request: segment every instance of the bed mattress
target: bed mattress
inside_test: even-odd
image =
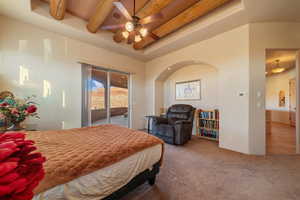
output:
[[[48,190],[38,194],[34,196],[33,200],[99,200],[111,194],[119,189],[125,185],[133,178],[140,173],[146,170],[151,168],[155,163],[159,162],[162,156],[162,148],[163,148],[161,144],[157,144],[157,145],[147,148],[128,157],[118,162],[106,167],[75,179],[69,182],[64,184],[58,185]]]
[[[139,152],[159,144],[163,146],[163,142],[159,139],[144,132],[143,132],[114,125],[100,125],[98,126],[64,130],[44,131],[28,132],[26,137],[31,140],[35,141],[35,146],[37,147],[37,151],[42,153],[46,160],[44,164],[45,176],[38,186],[33,192],[37,195],[59,185],[68,183],[76,179],[117,163]]]

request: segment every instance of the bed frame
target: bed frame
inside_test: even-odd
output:
[[[151,186],[155,184],[156,176],[159,172],[160,168],[160,163],[158,162],[159,163],[154,164],[152,169],[150,170],[148,169],[144,171],[136,176],[127,184],[121,188],[110,195],[104,198],[103,200],[115,200],[119,199],[133,190],[139,186],[143,184],[147,181]]]

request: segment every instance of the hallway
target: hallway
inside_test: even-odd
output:
[[[291,126],[279,123],[272,122],[271,125],[271,132],[266,134],[267,144],[267,154],[274,154],[278,155],[287,154],[295,154],[296,152],[296,131],[295,127],[291,127]]]

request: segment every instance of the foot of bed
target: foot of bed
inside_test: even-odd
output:
[[[154,185],[156,180],[156,176],[153,177],[148,179],[148,181],[149,185],[153,186]]]

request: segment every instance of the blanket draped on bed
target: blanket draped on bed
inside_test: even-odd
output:
[[[45,177],[36,189],[35,192],[37,194],[47,190],[57,185],[63,184],[81,176],[88,174],[117,162],[135,153],[158,144],[164,144],[161,140],[146,133],[113,125],[102,125],[98,126],[66,130],[50,131],[43,131],[27,132],[27,138],[34,141],[38,151],[47,158],[44,168],[46,173]]]

